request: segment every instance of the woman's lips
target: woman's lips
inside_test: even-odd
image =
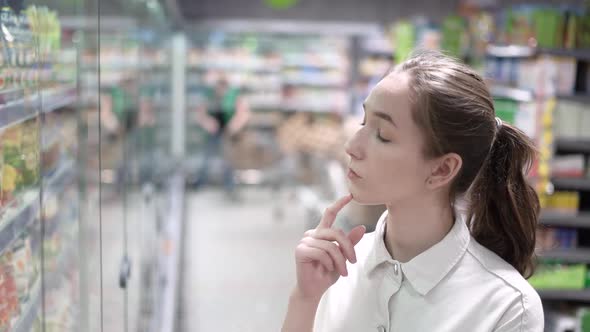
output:
[[[350,168],[348,170],[347,177],[352,180],[361,179],[361,178],[355,171]]]

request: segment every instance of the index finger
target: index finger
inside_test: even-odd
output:
[[[320,222],[316,229],[327,228],[331,228],[334,221],[337,215],[341,210],[346,205],[351,202],[352,198],[352,194],[348,194],[337,201],[331,206],[326,209]]]

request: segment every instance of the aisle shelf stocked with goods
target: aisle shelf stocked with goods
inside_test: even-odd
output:
[[[239,88],[253,111],[285,111],[343,113],[348,109],[349,62],[348,55],[349,46],[347,38],[324,38],[316,36],[294,35],[285,36],[269,34],[230,33],[224,36],[222,41],[196,41],[188,53],[188,105],[194,107],[201,103],[203,90],[212,86],[219,77],[225,77],[232,86]]]
[[[39,197],[37,193],[33,191],[25,192],[13,202],[16,207],[7,207],[3,212],[0,223],[0,252],[3,252],[7,248],[34,222],[35,218],[39,211]]]
[[[30,189],[22,193],[14,200],[10,206],[5,207],[0,218],[0,252],[12,244],[31,224],[35,219],[40,210],[39,188]],[[73,161],[67,161],[52,175],[50,175],[44,184],[44,189],[47,194],[63,192],[70,183],[75,179],[76,169]]]
[[[67,106],[73,105],[77,98],[76,88],[69,85],[65,85],[60,87],[41,91],[41,95],[34,94],[27,98],[16,100],[0,105],[0,128],[8,127],[34,118],[38,116],[38,107],[42,106],[41,108],[44,113],[48,113]]]
[[[494,97],[506,98],[521,103],[532,102],[544,110],[538,119],[544,129],[536,133],[542,138],[538,147],[542,154],[540,167],[544,168],[541,181],[551,185],[538,187],[544,207],[540,217],[540,230],[537,237],[539,249],[538,256],[540,265],[530,281],[538,290],[543,300],[590,303],[588,280],[584,283],[586,267],[590,264],[590,249],[586,234],[590,226],[590,217],[585,197],[590,191],[590,180],[587,169],[590,143],[584,135],[589,129],[584,115],[588,94],[582,81],[586,80],[585,62],[590,60],[587,45],[572,43],[566,46],[556,39],[549,43],[550,35],[558,36],[557,29],[542,30],[551,24],[541,27],[540,22],[546,22],[548,13],[518,8],[511,14],[515,17],[536,17],[531,20],[522,18],[522,22],[532,22],[538,29],[532,29],[531,39],[520,38],[517,43],[491,43],[486,47],[487,73],[493,80],[491,91]],[[563,289],[565,276],[574,271],[579,267],[577,290]],[[530,47],[526,43],[538,38],[539,46]],[[512,32],[525,31],[522,26]],[[572,29],[567,33],[573,37]],[[579,29],[578,34],[587,33]],[[502,41],[510,41],[509,37]],[[550,189],[545,193],[544,188]]]
[[[0,330],[24,332],[52,329],[52,323],[42,318],[49,318],[56,308],[71,312],[55,320],[73,319],[75,309],[79,304],[78,297],[60,292],[59,307],[47,301],[53,292],[49,286],[56,284],[60,273],[71,273],[72,256],[77,250],[77,222],[78,196],[74,195],[67,199],[58,198],[78,184],[76,155],[77,145],[75,108],[78,100],[76,58],[76,48],[67,48],[62,45],[69,37],[62,36],[59,15],[46,7],[30,5],[19,14],[4,3],[1,16],[2,62],[0,82],[0,196],[0,287],[2,295],[0,306]],[[43,310],[48,315],[41,318]]]

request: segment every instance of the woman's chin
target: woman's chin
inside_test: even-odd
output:
[[[358,190],[354,190],[356,189],[349,186],[349,190],[352,195],[353,201],[358,204],[361,205],[374,205],[368,197]]]
[[[352,186],[349,184],[348,188],[350,193],[352,194],[353,201],[357,204],[364,206],[382,205],[383,203],[380,199],[376,199],[367,193],[360,190],[354,186]]]

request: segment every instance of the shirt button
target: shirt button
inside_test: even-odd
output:
[[[383,326],[379,326],[378,329],[379,332],[386,332],[386,328]]]
[[[397,263],[395,263],[393,267],[394,270],[394,274],[397,276],[399,273],[399,264]]]

